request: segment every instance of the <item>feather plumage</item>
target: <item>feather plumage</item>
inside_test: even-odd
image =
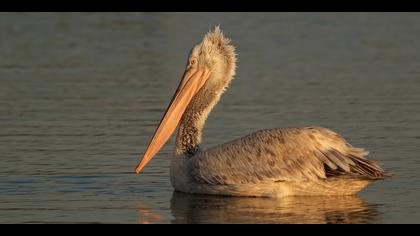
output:
[[[198,182],[215,185],[259,183],[278,181],[287,181],[324,180],[333,176],[349,175],[358,178],[376,179],[385,177],[381,167],[375,162],[364,157],[369,153],[363,149],[353,147],[337,134],[331,130],[319,127],[272,129],[259,131],[222,145],[196,154],[187,163],[190,175]]]

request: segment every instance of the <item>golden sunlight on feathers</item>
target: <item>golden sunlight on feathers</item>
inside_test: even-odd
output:
[[[207,33],[202,40],[190,53],[184,77],[150,143],[141,162],[136,169],[137,174],[152,159],[167,141],[178,126],[178,131],[175,143],[175,151],[171,164],[171,182],[175,190],[183,192],[238,196],[281,197],[292,195],[349,195],[357,193],[371,182],[384,177],[384,171],[376,162],[366,159],[367,151],[352,146],[338,134],[326,128],[314,127],[274,129],[261,130],[238,139],[206,150],[200,149],[202,130],[209,114],[235,75],[236,65],[236,56],[235,49],[217,26],[214,31]]]

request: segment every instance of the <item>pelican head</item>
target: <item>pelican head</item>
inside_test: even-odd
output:
[[[219,26],[217,26],[214,31],[208,32],[200,43],[193,47],[189,55],[186,71],[197,68],[211,71],[211,79],[205,85],[206,89],[219,90],[210,87],[213,86],[221,87],[225,88],[233,78],[235,74],[236,64],[236,59],[235,48],[230,43],[230,39],[225,37]]]
[[[236,59],[235,48],[230,44],[230,40],[224,36],[218,25],[214,30],[209,32],[204,36],[203,40],[192,49],[189,55],[186,68],[182,79],[152,139],[144,154],[143,158],[134,171],[138,174],[142,169],[158,152],[165,144],[178,126],[183,120],[194,119],[195,125],[199,127],[200,133],[208,113],[217,102],[221,95],[235,75],[236,63]],[[201,133],[196,137],[201,138]]]

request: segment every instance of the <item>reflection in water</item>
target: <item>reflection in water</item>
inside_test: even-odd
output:
[[[318,197],[289,197],[280,199],[258,198],[220,197],[219,196],[199,195],[186,194],[174,192],[171,201],[171,210],[174,218],[171,223],[372,223],[376,221],[379,215],[377,206],[366,204],[360,197],[356,196]]]
[[[150,224],[160,222],[162,221],[164,217],[163,217],[161,213],[155,212],[145,205],[146,204],[140,203],[137,210],[137,214],[141,217],[140,218],[137,222],[139,224]]]

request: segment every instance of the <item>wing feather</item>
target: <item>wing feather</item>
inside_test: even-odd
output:
[[[375,179],[384,177],[384,170],[375,162],[364,157],[369,153],[362,148],[354,148],[341,137],[331,130],[319,127],[275,129],[262,130],[233,141],[197,154],[188,160],[188,170],[191,177],[198,182],[215,185],[239,184],[281,181],[314,180],[326,179],[331,176],[343,175],[352,175],[356,177]]]

